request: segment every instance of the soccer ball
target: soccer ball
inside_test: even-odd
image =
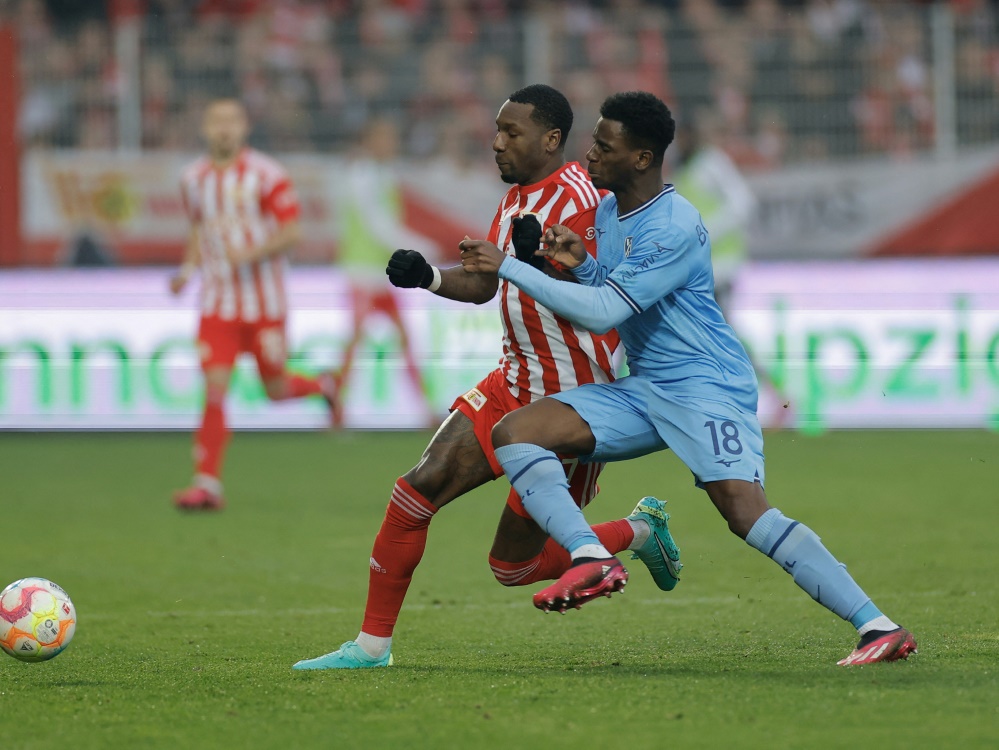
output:
[[[53,658],[63,651],[73,638],[76,625],[76,611],[69,597],[63,589],[51,581],[41,578],[25,578],[12,583],[0,592],[0,647],[8,654],[19,660],[30,662],[44,661]]]

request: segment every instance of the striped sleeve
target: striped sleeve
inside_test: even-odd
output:
[[[554,279],[527,264],[508,256],[499,268],[499,276],[509,281],[551,310],[589,331],[597,333],[605,333],[629,318],[636,311],[618,293],[607,284],[594,287]]]

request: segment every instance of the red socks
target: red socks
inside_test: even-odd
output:
[[[321,387],[318,379],[294,374],[285,374],[285,390],[277,397],[272,399],[278,401],[296,399],[321,393]]]
[[[400,477],[394,486],[383,523],[375,540],[370,560],[369,585],[365,614],[361,630],[367,634],[380,637],[391,637],[414,571],[423,556],[430,522],[437,509]]]
[[[217,480],[220,475],[222,459],[230,434],[225,422],[224,408],[225,390],[217,394],[207,393],[202,422],[195,438],[194,454],[196,475],[203,475]],[[319,379],[298,375],[286,374],[284,392],[272,400],[289,400],[318,394],[322,391]]]
[[[549,539],[539,556],[527,561],[514,563],[499,560],[490,555],[489,560],[490,566],[497,580],[505,586],[513,586],[526,585],[546,580],[558,579],[570,566],[570,554],[553,540]],[[616,554],[628,548],[634,538],[634,532],[630,523],[625,519],[595,525],[592,528],[601,543],[612,554]]]
[[[230,434],[226,426],[222,402],[207,401],[204,410],[202,423],[196,435],[194,452],[195,456],[196,474],[209,476],[218,479],[223,453]]]

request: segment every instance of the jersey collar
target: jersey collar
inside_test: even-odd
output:
[[[533,193],[539,189],[543,188],[552,183],[560,180],[565,172],[575,165],[579,166],[577,162],[567,162],[558,169],[540,181],[527,185],[517,186],[520,193],[525,194]]]
[[[655,196],[643,204],[629,212],[623,215],[618,216],[618,220],[621,221],[628,219],[645,210],[661,199],[664,195],[675,192],[675,188],[673,184],[664,184],[662,190]]]

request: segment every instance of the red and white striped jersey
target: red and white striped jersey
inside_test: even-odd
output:
[[[513,395],[524,404],[585,383],[605,383],[613,380],[612,354],[619,340],[615,330],[601,336],[575,326],[569,321],[551,311],[505,280],[501,280],[500,290],[501,310],[504,332],[502,368]],[[602,195],[593,185],[586,171],[576,162],[570,162],[541,182],[526,186],[513,185],[501,202],[487,238],[510,256],[516,254],[511,240],[512,218],[528,213],[536,213],[544,230],[555,224],[564,224],[583,238],[588,251],[595,256],[596,244],[593,225],[596,209]]]
[[[206,155],[185,168],[182,179],[182,194],[189,219],[198,228],[202,274],[201,315],[248,322],[283,319],[287,313],[284,277],[286,261],[282,254],[258,262],[234,264],[226,256],[226,244],[238,249],[259,246],[271,236],[280,225],[299,217],[299,206],[292,184],[284,168],[274,159],[250,148],[244,148],[234,162],[224,168],[217,168]]]

